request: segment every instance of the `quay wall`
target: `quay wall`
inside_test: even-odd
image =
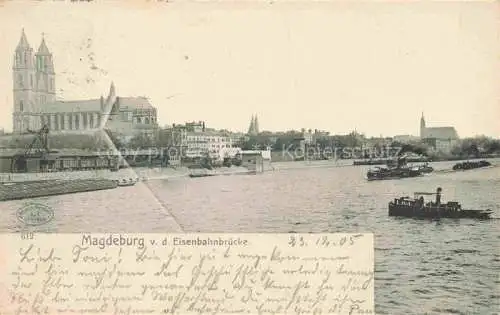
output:
[[[49,180],[34,182],[21,182],[8,185],[0,185],[0,201],[15,200],[48,196],[76,193],[117,188],[117,183],[111,180],[101,179],[89,179],[85,180],[76,180],[54,181]]]
[[[66,179],[64,180],[101,179],[109,179],[113,180],[130,179],[148,180],[161,179],[168,179],[188,177],[190,173],[189,169],[187,167],[165,168],[142,168],[127,168],[114,172],[107,170],[94,170],[82,171],[60,172],[26,173],[0,173],[0,182],[21,182],[45,180]],[[217,173],[224,174],[239,173],[248,171],[245,167],[234,167],[228,168],[220,168],[213,170]]]
[[[96,178],[117,180],[126,179],[163,179],[188,177],[190,173],[188,167],[174,167],[152,168],[143,167],[125,168],[115,172],[106,169],[96,170],[89,170],[62,172],[17,173],[0,172],[0,182],[19,182],[43,180],[66,179],[70,180],[83,179],[91,179]],[[315,167],[334,167],[338,166],[351,165],[353,161],[335,161],[303,161],[281,162],[269,162],[267,160],[264,164],[264,172]],[[218,168],[214,170],[222,174],[231,173],[239,173],[247,171],[247,168],[233,166],[229,168]]]
[[[170,167],[156,168],[139,167],[135,168],[127,168],[114,172],[106,169],[100,170],[78,171],[64,172],[62,176],[60,172],[32,173],[0,173],[0,182],[6,182],[13,181],[17,182],[24,181],[31,181],[53,179],[61,179],[61,176],[65,179],[88,179],[97,178],[117,180],[124,179],[161,179],[180,178],[187,177],[190,173],[187,167]],[[353,160],[318,160],[316,161],[301,161],[279,162],[266,162],[264,165],[264,172],[309,168],[334,167],[339,167],[352,166]],[[217,168],[215,172],[226,173],[234,173],[243,172],[247,170],[246,168],[233,166],[229,168]],[[449,169],[458,161],[446,162],[430,163],[436,170]],[[500,166],[500,159],[488,159],[495,165]],[[358,168],[364,166],[354,166]]]

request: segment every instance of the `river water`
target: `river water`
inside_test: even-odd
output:
[[[445,219],[438,221],[388,217],[387,203],[395,197],[410,196],[417,191],[434,191],[438,186],[443,188],[443,200],[457,200],[466,208],[480,209],[489,208],[494,210],[494,217],[500,218],[500,167],[448,173],[438,171],[451,168],[452,162],[432,163],[438,172],[421,178],[367,182],[364,178],[368,167],[355,166],[284,169],[256,175],[243,175],[197,178],[176,178],[165,180],[152,180],[133,186],[111,190],[0,203],[0,232],[13,232],[25,229],[16,218],[16,210],[27,204],[35,202],[42,203],[55,209],[55,219],[35,230],[47,232],[258,232],[332,232],[375,233],[376,314],[498,314],[500,307],[500,220],[478,221],[463,219],[459,220]],[[492,163],[500,164],[499,159]]]

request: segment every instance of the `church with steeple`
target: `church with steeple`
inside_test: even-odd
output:
[[[14,52],[13,73],[13,132],[18,134],[39,130],[42,126],[47,125],[51,131],[91,130],[104,127],[124,136],[132,136],[139,132],[152,134],[157,126],[157,111],[145,97],[121,97],[117,96],[114,84],[112,82],[107,96],[94,99],[67,101],[58,101],[56,95],[56,76],[53,57],[47,45],[43,34],[40,46],[36,52],[32,49],[23,28],[20,40]]]
[[[248,131],[248,135],[258,135],[259,133],[259,127],[257,115],[252,115],[252,116],[250,124]]]
[[[455,128],[450,126],[442,127],[427,127],[423,112],[420,121],[420,139],[424,142],[430,145],[434,150],[442,152],[449,153],[453,147],[457,144],[458,138],[459,140],[458,134]]]
[[[448,127],[427,127],[426,124],[423,112],[422,113],[420,123],[420,139],[427,139],[450,140],[458,140],[458,135],[455,128],[447,126]]]

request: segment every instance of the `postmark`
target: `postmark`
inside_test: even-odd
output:
[[[37,226],[46,224],[53,220],[54,216],[54,212],[53,209],[45,204],[38,202],[29,202],[24,204],[21,208],[17,210],[16,215],[18,220],[24,224],[30,226]]]

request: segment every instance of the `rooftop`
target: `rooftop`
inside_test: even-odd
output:
[[[58,102],[48,103],[43,105],[43,113],[61,113],[84,112],[92,112],[101,111],[101,99],[89,99],[85,100],[57,101]],[[148,99],[144,97],[117,97],[120,106],[120,110],[125,110],[123,111],[132,110],[154,110],[154,107],[150,103]]]

